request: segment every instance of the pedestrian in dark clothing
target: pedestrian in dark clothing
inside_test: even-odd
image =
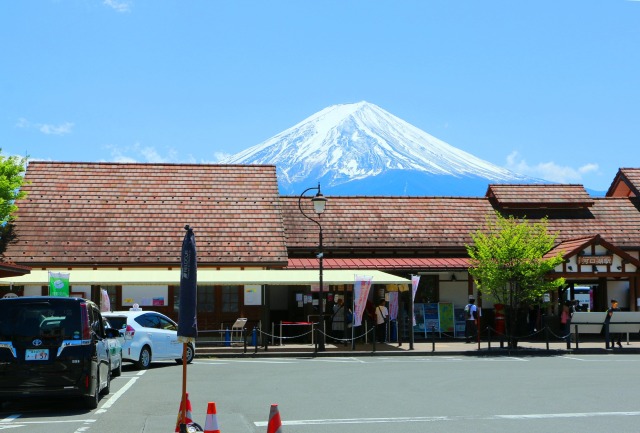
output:
[[[614,341],[621,349],[621,333],[610,334],[609,330],[611,318],[615,311],[621,311],[618,307],[618,301],[615,299],[611,299],[611,307],[607,310],[607,314],[605,318],[604,326],[605,336],[606,349],[614,349]]]
[[[471,343],[475,338],[477,334],[477,307],[475,304],[475,299],[472,295],[469,298],[469,303],[465,307],[464,311],[465,317],[465,333],[466,343]]]

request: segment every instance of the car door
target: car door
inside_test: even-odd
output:
[[[166,328],[167,326],[166,319],[157,313],[153,312],[149,312],[140,317],[137,322],[143,326],[152,344],[152,358],[155,360],[161,360],[172,359],[174,356],[174,351],[171,340],[175,333]]]
[[[171,320],[163,316],[160,316],[159,319],[161,327],[165,331],[168,338],[168,357],[172,359],[177,359],[182,357],[182,343],[179,342],[177,336],[177,325]]]
[[[109,378],[111,373],[109,348],[108,343],[105,337],[105,333],[104,326],[101,314],[95,305],[91,304],[88,307],[90,326],[94,335],[92,338],[95,345],[95,351],[97,358],[97,368],[99,372],[99,377],[100,381],[99,388],[100,390],[109,385]]]

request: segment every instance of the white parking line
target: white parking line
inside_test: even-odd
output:
[[[361,424],[393,423],[394,424],[424,422],[460,421],[477,420],[515,420],[538,419],[574,418],[603,417],[640,416],[640,412],[605,412],[583,413],[530,414],[501,415],[479,416],[441,416],[419,417],[399,417],[377,418],[359,418],[337,419],[323,419],[293,420],[281,421],[282,425],[296,426],[311,425]],[[268,422],[261,421],[253,423],[257,427],[264,427],[268,426]]]
[[[19,424],[23,425],[38,424],[53,424],[74,423],[92,423],[96,421],[95,419],[90,419],[68,420],[52,420],[51,419],[44,421],[25,421],[21,420]],[[19,425],[17,424],[5,424],[4,422],[0,422],[0,427],[7,425]]]
[[[99,409],[94,412],[97,414],[105,413],[124,393],[135,384],[136,380],[137,381],[145,371],[141,371],[139,375],[130,379],[119,391],[112,395],[110,397]]]

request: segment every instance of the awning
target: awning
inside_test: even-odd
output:
[[[173,270],[144,268],[146,269],[101,269],[97,270],[81,269],[50,269],[54,272],[64,272],[70,274],[70,284],[81,285],[180,285],[180,271],[179,267]],[[220,270],[198,269],[198,285],[246,285],[250,284],[283,285],[310,285],[319,283],[319,270]],[[409,279],[374,270],[335,269],[323,271],[323,283],[328,284],[353,284],[356,275],[364,275],[373,277],[373,284],[410,284]],[[48,285],[48,270],[32,270],[30,274],[21,276],[4,278],[0,279],[0,285]]]
[[[0,262],[0,278],[7,277],[14,277],[23,275],[27,274],[31,271],[30,267],[19,265],[12,263]]]

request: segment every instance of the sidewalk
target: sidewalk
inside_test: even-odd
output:
[[[234,343],[230,346],[211,345],[204,341],[196,343],[196,358],[241,357],[301,357],[320,356],[324,357],[335,356],[453,356],[539,356],[565,354],[640,354],[640,342],[632,340],[628,342],[624,341],[621,348],[606,351],[604,341],[594,338],[578,342],[578,348],[574,342],[568,349],[566,342],[558,340],[550,341],[547,346],[546,341],[519,341],[517,349],[506,349],[506,342],[502,348],[499,341],[474,343],[467,343],[463,340],[442,340],[414,342],[412,350],[409,342],[384,344],[376,343],[375,352],[372,343],[358,343],[353,351],[351,347],[329,343],[325,344],[325,351],[316,353],[314,344],[289,344],[264,347],[246,346],[246,353],[243,344]]]

